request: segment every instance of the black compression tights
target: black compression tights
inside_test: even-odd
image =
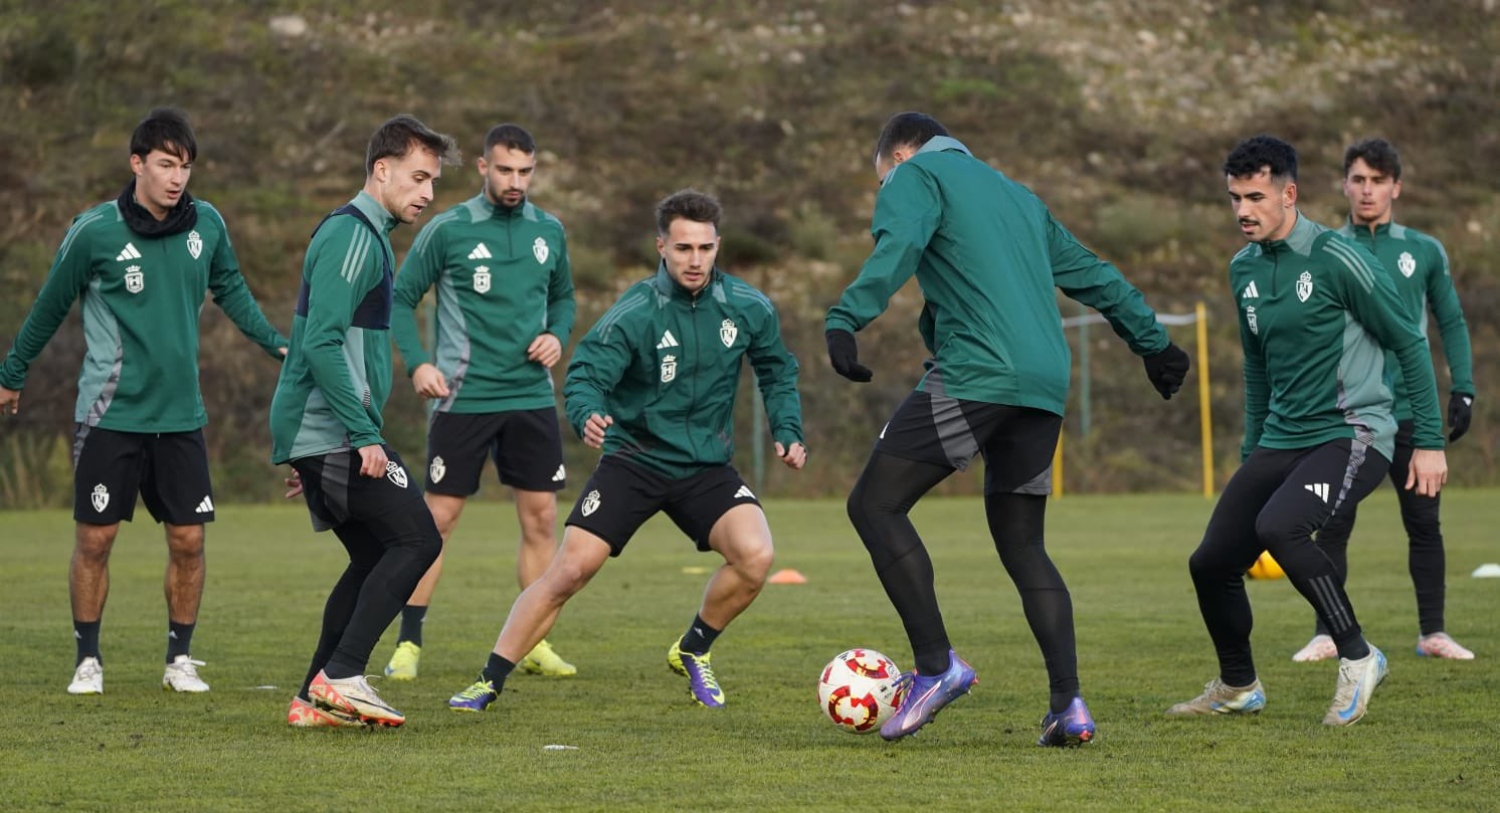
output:
[[[868,552],[883,587],[902,620],[920,673],[937,674],[947,669],[950,644],[937,603],[931,559],[907,514],[923,494],[953,472],[947,467],[903,459],[876,452],[872,456],[848,500],[848,513]],[[1037,495],[986,495],[986,514],[998,554],[1020,593],[1025,614],[1041,649],[1049,675],[1052,709],[1060,712],[1079,691],[1071,599],[1064,582],[1044,550],[1043,537],[1046,497]]]

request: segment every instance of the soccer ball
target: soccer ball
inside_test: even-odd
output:
[[[1263,551],[1257,560],[1246,573],[1251,579],[1270,580],[1281,578],[1285,575],[1281,567],[1271,555],[1269,551]]]
[[[862,734],[875,730],[895,713],[904,699],[908,683],[897,683],[901,670],[891,659],[872,649],[852,649],[839,654],[822,670],[818,685],[819,706],[835,725],[848,732]]]

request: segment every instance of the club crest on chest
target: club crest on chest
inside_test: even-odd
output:
[[[1299,301],[1306,302],[1313,292],[1313,281],[1310,272],[1304,271],[1300,275],[1296,284],[1296,291]]]

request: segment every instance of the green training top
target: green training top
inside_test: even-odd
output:
[[[206,291],[242,332],[276,360],[288,342],[265,318],[243,278],[222,217],[208,202],[194,199],[198,219],[189,231],[158,237],[144,237],[128,228],[116,200],[98,205],[77,216],[65,236],[41,290],[0,369],[0,385],[13,390],[24,389],[29,368],[62,323],[76,299],[80,299],[86,351],[80,376],[75,422],[121,432],[156,433],[193,431],[206,425],[207,417],[199,386],[199,327]]]
[[[350,203],[325,219],[315,232],[306,253],[289,354],[283,366],[270,411],[274,464],[344,448],[384,443],[381,436],[382,412],[391,388],[391,357],[389,329],[392,306],[394,254],[388,237],[398,220],[363,190]],[[367,223],[348,211],[351,207],[363,215]]]
[[[675,480],[731,461],[733,454],[733,413],[743,360],[750,361],[765,406],[772,439],[786,446],[804,442],[797,379],[800,366],[782,342],[777,311],[765,295],[746,282],[714,268],[709,282],[695,297],[672,280],[663,263],[655,276],[632,285],[581,339],[568,366],[564,391],[567,418],[580,437],[590,414],[612,416],[602,451],[640,464]]]
[[[551,370],[526,358],[527,348],[540,334],[551,333],[566,347],[575,315],[574,291],[564,229],[556,218],[528,202],[513,208],[496,206],[483,193],[436,216],[417,236],[396,279],[392,331],[409,376],[422,363],[432,363],[445,375],[451,395],[434,403],[437,412],[483,413],[544,408],[556,405]],[[434,352],[429,356],[419,338],[414,308],[433,285],[437,287]]]
[[[1360,246],[1298,213],[1296,223],[1286,239],[1246,245],[1230,262],[1230,284],[1238,305],[1240,335],[1243,347],[1246,411],[1242,458],[1259,446],[1275,449],[1302,449],[1340,438],[1354,438],[1373,445],[1388,461],[1393,459],[1395,424],[1385,350],[1393,352],[1412,387],[1415,415],[1414,446],[1423,449],[1444,448],[1433,374],[1425,340],[1398,295],[1390,276],[1375,258]]]
[[[1390,274],[1398,293],[1417,323],[1419,332],[1427,335],[1427,315],[1429,306],[1436,318],[1452,382],[1452,392],[1473,396],[1475,391],[1472,375],[1472,353],[1466,322],[1451,276],[1448,257],[1441,243],[1429,235],[1393,222],[1360,228],[1347,220],[1338,232],[1371,251]],[[1388,355],[1387,362],[1394,374],[1395,404],[1393,410],[1398,421],[1412,419],[1412,408],[1404,377],[1395,366],[1394,357]]]
[[[871,230],[877,244],[858,275],[826,317],[825,328],[858,331],[885,311],[891,296],[915,274],[926,303],[918,327],[933,359],[916,389],[959,399],[1035,408],[1063,415],[1070,381],[1070,354],[1053,288],[1101,312],[1136,355],[1149,355],[1165,349],[1170,341],[1138,290],[1127,282],[1117,268],[1081,245],[1034,193],[974,157],[958,140],[938,136],[889,172],[878,195]]]

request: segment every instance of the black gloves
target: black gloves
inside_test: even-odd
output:
[[[1452,431],[1448,438],[1450,442],[1455,442],[1469,430],[1472,414],[1472,405],[1474,396],[1455,392],[1451,396],[1448,408],[1448,421]]]
[[[852,381],[863,383],[871,380],[873,376],[872,371],[858,362],[858,349],[854,335],[848,331],[839,329],[827,330],[825,335],[831,365],[838,374]]]
[[[1164,399],[1169,399],[1181,388],[1189,368],[1189,357],[1183,350],[1174,344],[1170,344],[1166,349],[1143,359],[1147,376],[1152,384]]]

